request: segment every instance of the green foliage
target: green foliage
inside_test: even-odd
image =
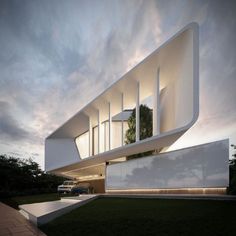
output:
[[[13,157],[9,157],[5,155],[0,155],[0,196],[2,197],[22,195],[43,193],[50,192],[55,192],[58,185],[62,183],[65,179],[65,178],[46,173],[40,169],[39,165],[31,159],[26,160]]]
[[[148,106],[144,105],[140,105],[140,109],[139,107],[140,113],[140,140],[142,140],[152,136],[152,111]],[[128,129],[126,132],[126,138],[125,143],[128,144],[134,143],[136,139],[136,109],[137,108],[133,109],[132,113],[128,120]],[[148,151],[148,152],[141,153],[132,155],[127,157],[127,159],[131,159],[144,156],[151,155],[152,153],[152,151]]]

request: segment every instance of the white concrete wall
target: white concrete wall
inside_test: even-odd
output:
[[[117,164],[108,165],[106,169],[106,190],[119,189],[146,189],[169,188],[219,187],[224,187],[228,186],[229,180],[229,167],[228,163],[229,155],[229,144],[228,140],[224,140],[211,143],[161,154],[160,155],[140,158]]]
[[[74,139],[46,139],[45,144],[45,169],[48,171],[75,163],[81,160],[79,153],[76,146],[75,141]]]
[[[193,81],[193,65],[194,67],[193,59],[194,61],[193,52],[193,31],[189,30],[172,41],[172,43],[161,49],[158,56],[159,61],[160,75],[160,83],[164,88],[161,95],[161,132],[165,132],[171,130],[187,125],[193,118],[194,114],[193,103],[194,105],[193,98],[194,90]]]

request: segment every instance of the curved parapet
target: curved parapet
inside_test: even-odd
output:
[[[57,173],[66,172],[76,168],[80,168],[105,162],[117,158],[151,150],[158,149],[169,146],[173,143],[197,121],[199,110],[199,57],[198,26],[196,23],[191,23],[185,27],[126,74],[119,80],[82,109],[74,116],[49,136],[46,140],[45,158],[46,170],[52,170]],[[139,108],[141,104],[148,104],[152,110],[153,118],[153,136],[146,139],[141,140],[139,135],[140,129]],[[125,146],[125,132],[127,128],[125,114],[136,107],[136,142]]]

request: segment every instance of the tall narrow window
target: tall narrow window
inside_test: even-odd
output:
[[[99,154],[98,153],[98,126],[94,127],[93,128],[93,155]]]
[[[76,141],[76,143],[80,156],[82,159],[88,157],[89,155],[89,133],[88,131],[84,133],[77,137],[75,141]]]

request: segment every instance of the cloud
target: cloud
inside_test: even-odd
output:
[[[17,141],[28,138],[29,134],[26,130],[24,130],[18,122],[10,113],[10,107],[8,103],[0,101],[0,111],[1,109],[0,118],[0,135],[2,139],[6,139],[12,141]]]

